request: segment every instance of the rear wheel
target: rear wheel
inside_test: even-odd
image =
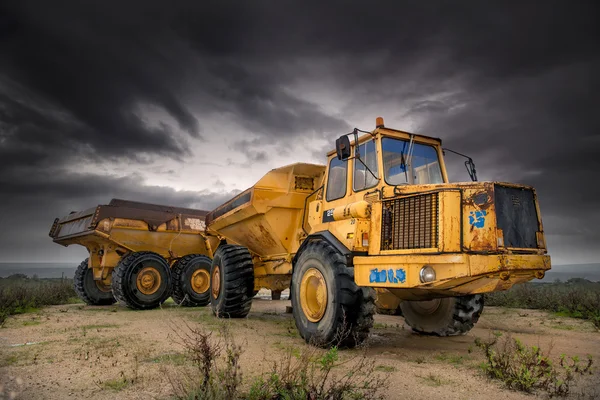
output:
[[[325,347],[333,346],[352,347],[358,345],[368,337],[369,331],[373,324],[373,315],[375,311],[375,291],[370,288],[362,288],[357,286],[354,281],[354,268],[346,266],[344,257],[326,242],[317,241],[307,245],[294,266],[291,289],[292,311],[300,335],[309,343]]]
[[[444,298],[425,301],[403,301],[400,305],[404,318],[408,325],[416,332],[423,334],[427,334],[441,336],[452,336],[464,334],[472,329],[479,318],[483,309],[483,295],[470,295],[466,296]]]
[[[172,297],[177,304],[184,306],[207,306],[210,302],[210,272],[212,260],[206,256],[198,254],[191,254],[183,257],[176,262],[172,268],[173,286]]]
[[[88,259],[84,259],[76,269],[74,277],[74,289],[79,298],[87,304],[90,305],[109,305],[113,304],[117,301],[112,294],[111,287],[106,285],[101,281],[95,281],[93,278],[93,270],[88,267]]]
[[[161,304],[170,296],[171,282],[171,274],[169,265],[163,257],[153,252],[136,252],[123,257],[113,272],[112,277],[112,287],[115,298],[121,303],[132,309],[150,309],[158,307]]]
[[[251,255],[245,247],[233,245],[221,245],[217,250],[213,258],[211,270],[210,299],[213,312],[217,317],[224,318],[241,318],[246,317],[250,310],[254,293],[254,269]]]

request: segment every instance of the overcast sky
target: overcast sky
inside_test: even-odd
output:
[[[550,253],[555,264],[600,262],[600,97],[599,8],[595,1],[400,1],[378,2],[350,1],[216,1],[172,2],[158,1],[2,1],[0,11],[0,261],[75,262],[85,258],[85,250],[76,246],[67,248],[52,243],[47,234],[54,218],[108,201],[114,197],[210,210],[257,180],[271,168],[299,161],[323,163],[337,136],[355,127],[372,130],[376,116],[383,116],[388,126],[443,138],[445,146],[473,156],[481,180],[498,180],[531,184],[537,188]],[[462,159],[447,155],[452,181],[467,181]]]

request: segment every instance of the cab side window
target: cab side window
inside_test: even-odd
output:
[[[339,160],[335,157],[331,159],[329,167],[329,173],[326,192],[326,201],[332,201],[344,197],[346,193],[347,181],[347,160]]]
[[[377,155],[374,140],[370,140],[358,146],[362,162],[358,160],[354,161],[353,189],[356,192],[375,186],[378,182],[378,172]],[[365,164],[369,169],[365,168]]]

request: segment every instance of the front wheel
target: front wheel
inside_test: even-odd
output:
[[[442,336],[454,336],[464,334],[472,329],[482,313],[484,302],[482,295],[470,295],[466,296],[454,297],[436,299],[425,301],[404,301],[399,304],[406,323],[411,327],[413,331],[423,334]]]
[[[332,246],[323,241],[316,241],[309,244],[300,255],[297,262],[294,266],[291,291],[292,311],[300,335],[309,343],[324,347],[334,346],[353,347],[361,343],[368,337],[369,331],[373,324],[373,315],[375,311],[375,291],[371,288],[362,288],[357,286],[354,281],[354,269],[346,265],[344,257],[337,252]]]
[[[112,274],[112,287],[115,298],[121,303],[132,309],[152,309],[157,307],[161,304],[170,296],[171,284],[171,274],[169,265],[163,257],[153,252],[134,252],[122,258]]]
[[[74,289],[79,298],[87,304],[90,305],[110,305],[116,302],[116,300],[113,295],[110,286],[106,285],[101,281],[95,281],[93,277],[93,269],[88,267],[88,259],[84,259],[80,264],[75,271],[74,280]]]

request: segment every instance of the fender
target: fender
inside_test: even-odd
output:
[[[292,260],[292,265],[295,265],[297,259],[307,245],[311,242],[318,240],[322,240],[328,243],[335,248],[338,253],[345,257],[347,267],[353,267],[353,259],[354,255],[363,255],[367,252],[353,252],[346,247],[342,242],[329,231],[321,231],[312,234],[307,237],[300,246],[298,250],[294,256]]]

